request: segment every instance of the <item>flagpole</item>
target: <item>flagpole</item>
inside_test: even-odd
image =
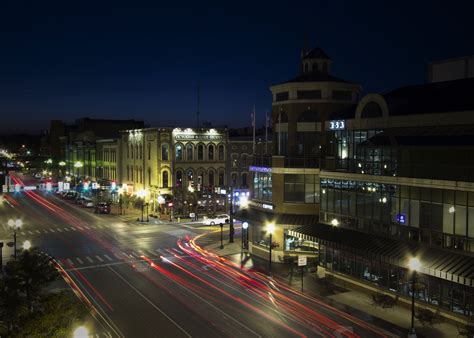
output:
[[[265,155],[267,155],[268,143],[268,130],[269,122],[268,111],[266,112],[266,116],[265,133]]]
[[[256,116],[255,107],[254,105],[253,114],[253,122],[252,120],[253,128],[253,155],[255,155],[256,151],[255,146],[256,148]]]

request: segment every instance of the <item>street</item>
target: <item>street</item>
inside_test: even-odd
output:
[[[129,222],[117,215],[98,215],[69,201],[60,199],[52,194],[33,190],[8,194],[9,203],[4,203],[1,210],[3,230],[0,236],[4,242],[11,241],[11,232],[6,225],[9,218],[21,218],[24,224],[17,232],[19,246],[25,239],[55,258],[85,298],[91,302],[97,311],[95,326],[99,335],[119,337],[224,337],[271,337],[358,336],[362,337],[393,336],[386,330],[375,326],[289,288],[277,280],[251,270],[244,270],[231,261],[204,250],[196,244],[196,238],[205,238],[209,232],[218,231],[219,227],[207,227],[197,224],[164,223],[160,224]],[[4,259],[11,255],[10,248],[3,248]],[[240,234],[237,228],[236,237]]]

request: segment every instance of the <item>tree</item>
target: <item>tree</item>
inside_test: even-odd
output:
[[[0,333],[3,331],[11,332],[19,325],[21,318],[28,313],[28,308],[24,299],[20,293],[20,289],[21,281],[18,273],[15,267],[7,265],[5,268],[5,274],[0,279],[0,316],[1,320],[4,324]]]
[[[73,327],[83,322],[88,313],[87,307],[81,302],[77,298],[70,290],[64,290],[58,293],[49,294],[41,298],[39,310],[24,323],[18,333],[18,336],[25,337],[69,337]]]
[[[51,265],[48,257],[42,254],[36,248],[22,251],[17,260],[11,263],[18,263],[18,271],[21,281],[20,289],[25,295],[27,304],[30,312],[33,312],[34,307],[41,295],[42,290],[53,281],[57,279],[59,275],[53,265]]]

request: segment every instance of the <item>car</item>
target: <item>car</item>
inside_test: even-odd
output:
[[[204,225],[214,225],[222,223],[223,224],[228,222],[230,218],[230,216],[226,214],[221,214],[219,215],[215,216],[217,217],[206,218],[203,222]]]
[[[110,214],[111,210],[111,207],[109,203],[103,202],[99,202],[101,203],[96,204],[94,212],[96,213],[103,214]]]
[[[83,207],[88,208],[93,208],[95,205],[93,201],[89,199],[83,199],[82,203]]]

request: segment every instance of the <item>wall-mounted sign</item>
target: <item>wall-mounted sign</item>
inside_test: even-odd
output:
[[[249,171],[257,172],[270,173],[272,172],[272,168],[270,167],[265,167],[253,166],[249,166]]]
[[[248,201],[248,204],[256,207],[264,209],[273,210],[274,208],[275,207],[271,204],[265,203],[254,201],[250,200],[252,201]]]
[[[179,134],[175,134],[174,137],[176,141],[223,141],[224,139],[224,135],[220,134],[202,134],[186,133],[183,133]]]
[[[329,129],[332,130],[344,130],[346,126],[345,121],[346,120],[331,120],[333,121],[329,121]]]

